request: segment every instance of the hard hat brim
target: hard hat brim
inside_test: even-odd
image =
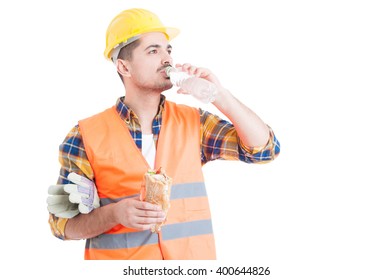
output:
[[[109,53],[106,49],[104,54],[107,59],[112,60],[112,53],[113,55],[115,49],[120,48],[120,49],[140,38],[143,34],[155,32],[159,32],[163,33],[166,37],[168,41],[170,41],[177,36],[180,32],[180,30],[176,28],[170,27],[164,27],[160,26],[155,28],[153,26],[151,29],[151,27],[146,30],[141,30],[133,35],[132,37],[128,38],[124,38],[121,43],[116,45],[117,46],[112,46],[112,47]],[[117,56],[120,50],[116,50]]]

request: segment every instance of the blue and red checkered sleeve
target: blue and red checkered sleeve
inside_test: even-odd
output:
[[[67,135],[62,143],[59,147],[59,161],[61,165],[59,178],[57,184],[65,184],[70,183],[67,179],[68,173],[74,172],[87,178],[93,181],[93,171],[86,154],[80,132],[78,126],[75,126]],[[60,239],[65,240],[65,236],[64,232],[66,224],[69,219],[63,218],[59,218],[52,214],[49,214],[49,224],[53,235]]]
[[[239,160],[248,163],[257,163],[261,164],[270,162],[278,156],[280,152],[280,144],[271,128],[269,126],[269,132],[270,136],[266,145],[262,147],[248,147],[242,143],[233,124],[215,115],[201,109],[200,108],[201,122],[201,156],[203,164],[216,159],[233,160]]]

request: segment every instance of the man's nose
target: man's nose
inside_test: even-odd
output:
[[[171,56],[169,54],[165,55],[162,59],[162,64],[165,65],[172,65],[172,61],[173,61]]]

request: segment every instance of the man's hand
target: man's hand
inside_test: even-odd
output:
[[[221,84],[217,77],[208,69],[207,68],[197,67],[188,63],[184,63],[186,64],[176,64],[176,68],[177,68],[193,76],[205,79],[213,83],[219,87],[221,87]]]
[[[86,178],[74,173],[70,173],[67,178],[70,181],[75,184],[54,185],[49,187],[48,192],[49,196],[47,200],[48,208],[49,212],[54,214],[55,216],[63,218],[71,218],[80,213],[86,214],[90,212],[94,209],[100,207],[99,199],[95,184]]]
[[[165,220],[166,216],[165,212],[162,210],[161,206],[142,201],[138,198],[126,198],[116,203],[116,220],[125,227],[138,229],[141,230],[147,230],[152,228],[156,224],[162,223]]]

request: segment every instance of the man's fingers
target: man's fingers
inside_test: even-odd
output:
[[[203,77],[201,78],[209,76],[211,73],[212,72],[208,69],[204,68],[199,68],[195,70],[194,75],[197,77]]]
[[[166,213],[163,211],[161,206],[146,202],[141,201],[136,205],[137,215],[139,218],[156,219],[163,219],[166,217]],[[157,223],[156,221],[153,223]]]
[[[142,210],[157,211],[161,211],[162,209],[163,208],[159,205],[154,204],[144,201],[138,201],[135,206],[137,209]]]
[[[183,89],[179,88],[177,91],[177,93],[182,94],[190,94],[188,92]]]
[[[198,67],[189,63],[186,63],[182,64],[176,64],[176,68],[181,68],[182,71],[188,72],[188,74],[193,75],[197,77],[203,77],[207,76],[212,73],[211,72],[209,69],[201,67]]]
[[[165,218],[154,218],[144,217],[140,217],[136,219],[136,223],[137,223],[141,225],[155,225],[155,224],[164,222]]]
[[[137,219],[137,223],[154,223],[152,224],[163,222],[166,217],[166,213],[163,211],[161,206],[147,202],[138,200],[135,204],[135,215]],[[144,219],[148,219],[146,221],[142,220]]]
[[[165,218],[166,215],[165,212],[161,211],[155,211],[143,210],[139,210],[137,214],[139,217],[154,218]]]

